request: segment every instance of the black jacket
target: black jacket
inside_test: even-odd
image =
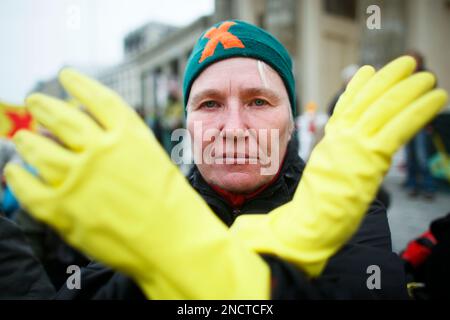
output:
[[[318,279],[310,279],[294,266],[274,256],[263,256],[271,269],[273,287],[272,292],[272,298],[277,299],[407,299],[405,275],[403,265],[399,257],[392,252],[390,232],[385,207],[380,203],[375,201],[370,208],[359,229],[349,242],[336,254],[331,258],[323,274]],[[298,154],[295,142],[291,142],[279,176],[275,182],[253,199],[249,200],[239,209],[233,208],[211,188],[203,179],[195,166],[188,178],[190,183],[202,196],[212,209],[229,227],[238,215],[242,214],[263,213],[268,212],[291,200],[301,177],[304,165]],[[81,290],[70,290],[63,286],[56,295],[56,299],[141,299],[145,298],[141,291],[131,279],[100,264],[94,262],[82,269]],[[381,288],[370,290],[367,286],[368,278],[372,275],[366,270],[373,265],[378,266],[381,271]]]
[[[6,218],[0,216],[0,299],[43,299],[51,297],[55,294],[55,290],[46,274],[44,269],[33,254],[30,246],[21,230],[17,225]]]

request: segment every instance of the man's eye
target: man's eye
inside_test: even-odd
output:
[[[203,103],[202,102],[201,107],[207,108],[209,109],[214,108],[218,106],[217,102],[213,101],[207,101]]]
[[[258,106],[264,106],[268,104],[268,102],[266,100],[262,99],[254,99],[252,102],[253,105]]]

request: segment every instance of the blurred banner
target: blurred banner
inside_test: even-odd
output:
[[[24,106],[19,106],[13,105],[6,103],[0,101],[0,137],[12,138],[15,133],[21,129],[26,129],[35,130],[36,124],[31,115]]]

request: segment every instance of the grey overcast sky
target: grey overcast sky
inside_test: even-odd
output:
[[[122,39],[130,31],[150,21],[157,21],[179,26],[187,25],[199,17],[214,12],[214,0],[21,0],[0,0],[0,101],[21,104],[36,82],[54,76],[63,65],[72,65],[101,67],[120,62],[123,56]]]

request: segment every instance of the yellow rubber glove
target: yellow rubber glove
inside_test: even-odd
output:
[[[27,99],[26,103],[33,116],[60,140],[61,144],[31,132],[19,132],[14,140],[20,153],[28,163],[38,170],[40,180],[17,165],[7,166],[6,173],[8,182],[21,203],[32,215],[54,227],[71,244],[91,256],[133,277],[149,298],[156,299],[265,299],[270,298],[270,269],[260,257],[246,248],[228,232],[228,228],[221,222],[189,184],[159,145],[151,132],[134,112],[115,93],[96,82],[72,70],[65,69],[60,75],[60,80],[67,91],[83,105],[90,116],[62,101],[40,94],[33,94]]]
[[[348,240],[357,229],[368,207],[373,200],[385,174],[390,165],[393,154],[422,127],[431,120],[446,102],[447,94],[442,90],[431,90],[436,82],[434,76],[426,71],[411,75],[415,68],[415,60],[410,57],[400,57],[375,74],[375,70],[369,66],[362,67],[348,85],[345,92],[340,98],[333,115],[326,127],[326,135],[313,151],[292,201],[266,215],[245,215],[238,218],[231,229],[235,236],[244,240],[249,247],[257,252],[275,254],[295,264],[312,277],[320,274],[329,258]]]

